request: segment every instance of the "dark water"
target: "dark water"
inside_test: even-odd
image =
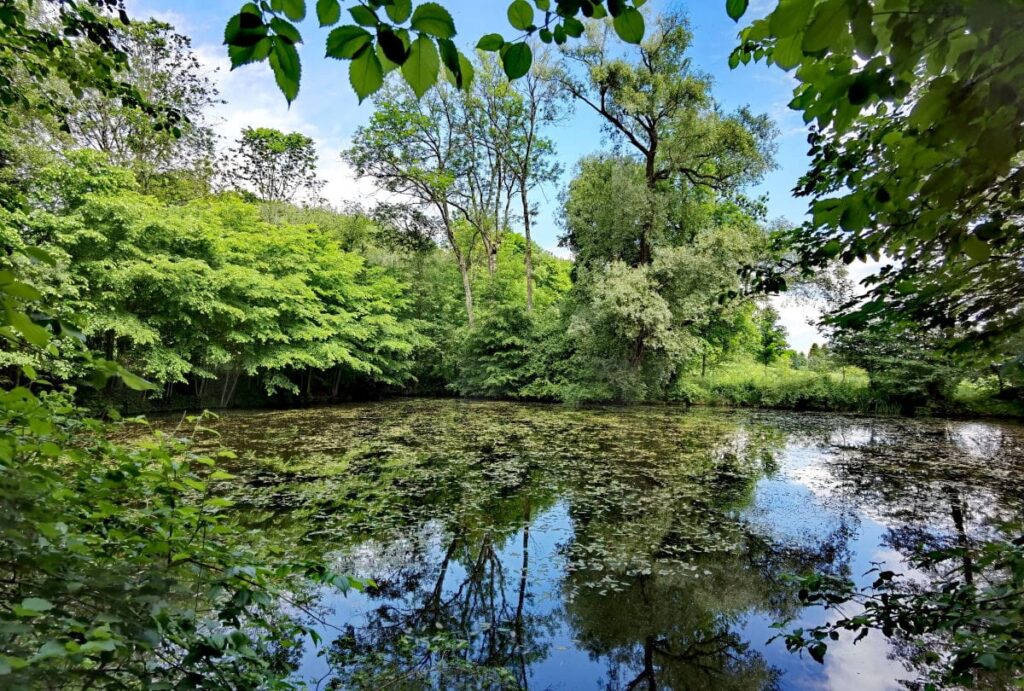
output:
[[[323,688],[746,689],[888,689],[919,676],[900,649],[874,633],[855,646],[845,640],[831,644],[825,665],[788,653],[770,624],[791,617],[796,624],[823,622],[825,613],[796,606],[786,574],[821,571],[870,582],[865,573],[878,561],[906,574],[906,556],[918,547],[991,536],[1000,522],[1024,517],[1024,427],[998,423],[901,420],[810,414],[653,408],[572,410],[560,407],[457,401],[405,400],[313,410],[227,414],[213,424],[225,445],[237,451],[244,483],[236,491],[247,520],[276,542],[296,551],[329,555],[337,570],[377,582],[368,592],[322,597],[328,655],[305,654],[300,675]]]

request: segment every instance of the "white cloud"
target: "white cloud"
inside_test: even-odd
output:
[[[268,66],[264,64],[247,66],[233,72],[221,46],[197,46],[195,52],[207,75],[216,85],[224,102],[216,105],[207,113],[208,120],[220,139],[219,146],[223,151],[234,145],[244,127],[266,127],[288,132],[299,132],[313,139],[319,156],[318,173],[326,183],[323,194],[331,205],[340,206],[346,202],[360,202],[365,204],[381,195],[378,189],[371,181],[357,179],[351,168],[340,159],[340,152],[349,145],[349,141],[332,133],[324,132],[305,110],[301,98],[287,108]],[[242,98],[232,99],[234,94],[242,94]]]

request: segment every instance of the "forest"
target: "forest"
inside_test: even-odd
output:
[[[483,37],[456,35],[457,9],[406,0],[266,0],[225,14],[224,49],[234,70],[270,69],[282,94],[280,107],[303,100],[302,37],[323,28],[326,56],[372,113],[336,157],[381,194],[357,204],[327,198],[315,141],[303,133],[248,125],[223,142],[213,123],[222,95],[186,35],[167,22],[132,16],[119,0],[0,0],[0,290],[4,303],[0,337],[0,686],[7,688],[307,688],[294,676],[305,645],[325,638],[318,598],[325,589],[372,594],[387,588],[354,566],[342,569],[288,529],[262,530],[239,483],[263,482],[220,435],[215,410],[297,410],[380,401],[463,399],[552,406],[538,421],[609,409],[722,411],[723,421],[742,408],[923,420],[1015,420],[1024,415],[1024,247],[1021,183],[1024,173],[1024,6],[1002,0],[781,0],[760,12],[743,0],[721,2],[737,31],[730,68],[761,62],[789,73],[796,90],[784,96],[808,125],[806,172],[792,190],[808,207],[805,219],[772,218],[757,187],[776,166],[780,131],[770,115],[721,106],[714,81],[692,52],[695,29],[684,7],[647,7],[642,0],[514,0]],[[918,537],[904,565],[936,576],[925,586],[880,569],[866,585],[761,545],[755,552],[792,578],[785,597],[831,614],[812,625],[791,628],[792,607],[776,621],[785,648],[821,664],[836,641],[873,636],[937,648],[918,657],[916,688],[1012,688],[1024,673],[1024,515],[1010,497],[1003,517],[970,532],[955,501],[949,539]],[[329,511],[310,486],[296,491],[311,521],[341,510],[392,521],[407,469],[422,461],[385,446],[368,489],[348,476]],[[791,346],[777,306],[779,297],[822,307],[821,340],[803,352]],[[477,667],[416,677],[407,688],[526,688],[526,662],[521,677],[476,676]],[[534,476],[592,502],[560,455],[544,470],[525,470],[498,454],[531,487],[530,502],[554,507]],[[594,147],[566,169],[557,127],[578,110],[597,118],[601,129],[577,135]],[[544,190],[556,188],[559,252],[544,248],[535,238]],[[279,460],[258,472],[333,487],[348,470],[282,468]],[[440,659],[458,658],[456,641],[433,639],[386,658],[388,665],[421,645]],[[506,442],[494,409],[484,407],[489,449]],[[741,422],[764,454],[782,454],[753,423]],[[659,688],[650,658],[633,687]],[[329,688],[378,688],[357,673]],[[1006,478],[1017,483],[1021,448],[1012,447]],[[720,475],[684,478],[723,493]],[[708,505],[715,526],[729,524],[729,511]],[[729,482],[758,482],[748,471],[732,469]],[[850,272],[867,261],[877,269],[861,281]],[[772,688],[761,676],[729,688]],[[656,476],[653,487],[681,486],[682,478]]]

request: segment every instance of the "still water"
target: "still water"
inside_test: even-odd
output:
[[[750,689],[894,689],[919,676],[902,651],[875,633],[855,645],[845,639],[831,645],[824,665],[787,652],[771,624],[790,618],[792,626],[824,622],[825,612],[798,607],[786,575],[819,571],[871,582],[865,574],[877,562],[922,580],[930,574],[908,573],[906,557],[917,547],[986,537],[1002,522],[1024,518],[1024,427],[1001,423],[898,419],[795,413],[642,407],[575,410],[557,406],[416,399],[286,412],[232,412],[211,424],[239,458],[234,463],[242,479],[235,492],[247,522],[293,551],[328,555],[336,570],[376,582],[365,593],[323,594],[318,628],[329,645],[324,655],[309,648],[299,662],[300,676],[319,688]]]

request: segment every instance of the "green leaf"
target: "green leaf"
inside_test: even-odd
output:
[[[79,652],[83,653],[98,652],[110,652],[115,650],[117,646],[115,641],[111,640],[90,640],[80,646]]]
[[[422,97],[437,81],[440,64],[438,53],[434,43],[426,36],[421,35],[411,45],[409,55],[402,67],[402,75],[418,97]]]
[[[301,36],[297,29],[290,23],[277,17],[271,18],[270,26],[274,31],[276,35],[293,44],[302,42]]]
[[[748,6],[748,0],[726,0],[726,9],[727,13],[734,21],[738,21],[746,11]]]
[[[395,67],[397,67],[404,63],[408,55],[408,46],[401,36],[389,29],[383,29],[378,32],[377,48],[378,46],[378,57],[383,57],[382,64],[386,72],[390,72]]]
[[[339,0],[318,0],[316,7],[318,20],[321,27],[333,25],[339,21],[341,16],[341,8]]]
[[[365,46],[372,41],[372,35],[364,28],[353,25],[344,25],[333,30],[328,34],[326,56],[338,59],[351,59]]]
[[[514,0],[509,6],[507,12],[508,21],[514,28],[524,31],[528,30],[534,23],[534,11],[530,3],[525,0]]]
[[[512,44],[506,44],[505,48],[501,51],[501,56],[503,68],[506,75],[511,81],[517,79],[528,73],[532,64],[532,52],[530,47],[526,43],[521,42]]]
[[[53,609],[53,604],[45,599],[32,597],[24,599],[20,604],[20,609],[30,612],[41,613]]]
[[[492,33],[484,36],[480,39],[476,47],[479,50],[490,52],[494,52],[499,51],[505,44],[504,38],[500,34]]]
[[[260,16],[247,13],[240,13],[230,18],[224,30],[224,44],[239,46],[252,46],[268,34],[268,26],[264,25]]]
[[[796,35],[806,27],[815,0],[780,0],[778,5],[768,18],[769,29],[771,33],[779,39],[787,38]]]
[[[117,375],[128,388],[137,391],[155,390],[157,387],[152,383],[132,373],[119,365]]]
[[[282,40],[275,40],[274,45],[269,57],[269,61],[277,83],[289,104],[297,97],[299,91],[301,75],[301,68],[299,56],[295,46]]]
[[[281,0],[281,4],[285,15],[291,20],[296,22],[301,21],[305,18],[306,12],[305,0]]]
[[[56,657],[65,657],[68,653],[67,649],[64,644],[54,640],[49,640],[41,646],[39,650],[32,659],[34,662]]]
[[[54,257],[44,250],[38,247],[32,246],[26,246],[20,250],[22,253],[36,261],[53,266],[57,263]]]
[[[458,57],[459,57],[458,50],[453,41],[445,39],[438,39],[436,42],[439,51],[441,62],[445,66],[452,76],[456,78],[456,82],[462,82],[458,77],[461,72],[461,68]]]
[[[232,69],[245,64],[260,62],[267,59],[273,46],[274,42],[271,38],[265,37],[253,46],[241,47],[243,46],[228,46],[228,52],[232,65]]]
[[[42,298],[41,293],[31,285],[21,282],[16,281],[2,286],[2,290],[9,295],[24,300],[38,300]]]
[[[454,22],[448,11],[440,5],[433,3],[425,3],[418,6],[412,14],[411,27],[415,30],[428,34],[437,38],[449,39],[454,37],[456,33]]]
[[[785,70],[789,70],[799,65],[802,61],[804,57],[800,44],[800,39],[799,35],[794,35],[783,39],[778,40],[771,52],[771,58],[777,66]]]
[[[376,27],[379,23],[377,16],[371,9],[362,5],[358,5],[349,9],[349,12],[358,25],[370,27]]]
[[[412,4],[411,0],[392,0],[391,4],[387,5],[385,9],[389,18],[398,25],[408,20],[412,12]]]
[[[813,18],[804,35],[801,46],[805,53],[819,53],[825,51],[831,46],[847,31],[847,11],[846,0],[827,0],[815,9]]]
[[[358,97],[360,104],[367,97],[379,90],[383,86],[384,74],[383,67],[375,51],[365,49],[359,56],[352,60],[349,69],[350,82]]]
[[[874,55],[878,43],[872,27],[873,19],[873,10],[868,0],[861,0],[851,16],[851,27],[856,51],[863,58],[867,59]]]
[[[984,669],[991,670],[997,669],[998,665],[997,659],[995,657],[992,653],[984,653],[978,657],[978,662]]]
[[[37,347],[43,348],[49,343],[51,334],[47,329],[34,323],[25,313],[13,310],[8,310],[8,318],[10,323],[28,342]]]
[[[970,236],[964,242],[963,251],[973,260],[979,262],[987,260],[991,254],[991,250],[989,245],[978,237]]]
[[[614,18],[613,23],[616,32],[623,41],[633,44],[639,44],[643,39],[645,31],[645,24],[643,16],[639,11],[631,7],[626,7],[619,15]]]
[[[472,85],[475,75],[475,70],[472,63],[465,55],[460,52],[459,55],[459,60],[461,71],[461,85],[457,85],[464,91],[468,92]]]

